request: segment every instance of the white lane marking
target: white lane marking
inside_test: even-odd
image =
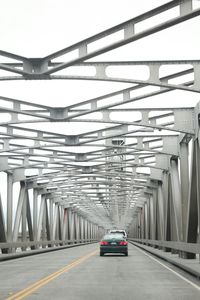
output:
[[[155,261],[170,271],[186,282],[193,286],[195,288],[200,291],[200,286],[197,285],[191,281],[187,279],[175,271],[165,265],[158,260],[151,256],[147,254],[147,253],[135,246],[138,250],[151,259]]]

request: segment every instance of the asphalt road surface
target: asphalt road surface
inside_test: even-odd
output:
[[[150,255],[145,253],[133,245],[129,244],[129,257],[116,254],[109,254],[100,258],[98,244],[91,244],[83,246],[21,258],[0,263],[0,299],[17,300],[21,299],[54,300],[64,299],[71,300],[130,300],[138,300],[142,299],[155,300],[190,300],[200,300],[200,281],[192,277],[160,260]]]

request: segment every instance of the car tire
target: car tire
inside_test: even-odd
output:
[[[128,252],[125,252],[125,256],[128,256]]]
[[[102,252],[100,252],[100,256],[103,256],[105,254]]]

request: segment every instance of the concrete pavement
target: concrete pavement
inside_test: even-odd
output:
[[[130,300],[137,299],[160,300],[173,300],[177,299],[186,300],[200,300],[200,289],[198,280],[190,278],[185,278],[177,275],[175,270],[171,271],[161,264],[143,253],[141,250],[130,244],[128,257],[121,255],[109,255],[102,257],[99,256],[99,248],[98,244],[91,244],[85,246],[77,247],[39,255],[26,257],[10,261],[5,261],[0,263],[0,300],[5,299],[30,299],[45,300],[49,299],[86,300],[100,300],[104,299],[111,300],[125,299]]]

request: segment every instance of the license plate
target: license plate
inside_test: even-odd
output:
[[[111,245],[116,245],[118,243],[115,242],[111,242]]]

